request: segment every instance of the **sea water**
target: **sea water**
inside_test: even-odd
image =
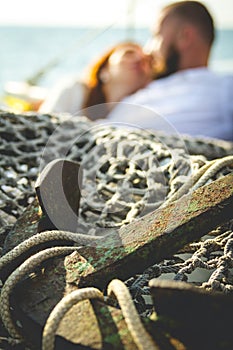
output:
[[[119,28],[111,27],[105,28],[53,27],[34,27],[0,26],[0,41],[1,45],[0,64],[0,95],[2,94],[5,84],[10,81],[24,81],[35,77],[37,73],[41,71],[40,79],[37,79],[37,84],[46,87],[51,87],[61,79],[68,76],[81,76],[85,67],[100,54],[113,45],[121,41],[132,40],[144,45],[151,35],[148,28]],[[210,63],[210,67],[214,70],[220,72],[228,72],[233,74],[233,29],[227,30],[218,30],[216,40],[211,54]]]

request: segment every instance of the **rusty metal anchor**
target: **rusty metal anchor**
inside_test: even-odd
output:
[[[59,300],[63,294],[71,290],[85,286],[94,286],[104,290],[108,282],[115,278],[124,280],[136,273],[142,272],[145,268],[170,256],[175,253],[186,244],[198,239],[218,225],[230,219],[232,215],[233,193],[233,174],[230,174],[183,197],[179,200],[163,208],[159,209],[105,237],[94,244],[81,247],[77,253],[65,258],[55,258],[50,265],[43,270],[43,274],[39,273],[32,279],[27,279],[16,288],[12,295],[13,305],[18,304],[26,319],[33,319],[39,328],[43,325],[51,309]],[[74,320],[72,315],[60,326],[57,340],[57,348],[66,345],[66,349],[81,345],[94,346],[95,340],[105,348],[110,345],[115,346],[109,339],[111,332],[120,333],[116,328],[121,321],[120,330],[124,329],[124,323],[120,315],[120,310],[105,306],[105,312],[99,311],[100,319],[99,323],[106,322],[97,330],[93,330],[92,336],[88,337],[89,344],[85,343],[82,331],[75,335],[66,324],[71,324],[69,320]],[[11,237],[30,223],[33,224],[30,234],[36,233],[38,223],[41,217],[40,213],[32,211],[39,206],[35,202],[29,212],[25,211],[26,223],[21,217],[21,224],[17,225]],[[90,303],[82,302],[76,307],[76,312],[87,315],[87,324],[90,325],[93,318],[90,314]],[[133,349],[133,342],[128,333],[118,340],[122,345],[114,348]],[[35,338],[23,326],[22,331],[25,338],[40,347],[40,331]],[[103,330],[111,318],[115,326],[103,335]],[[96,308],[100,310],[103,306],[102,302],[95,301]],[[153,322],[148,321],[148,329],[153,329]],[[158,334],[156,330],[153,336],[158,339]],[[96,333],[101,332],[103,339]],[[29,220],[33,217],[33,223]],[[115,320],[119,315],[119,321]],[[111,316],[106,318],[107,313]],[[56,289],[56,296],[53,289]]]

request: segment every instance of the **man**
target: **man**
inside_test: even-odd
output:
[[[169,129],[185,134],[211,137],[229,140],[233,140],[233,76],[220,76],[212,72],[208,68],[209,57],[215,34],[213,19],[204,5],[195,1],[180,1],[167,6],[162,11],[157,25],[154,31],[154,58],[157,64],[162,62],[163,71],[158,73],[156,78],[147,87],[128,97],[123,100],[124,104],[115,108],[108,118],[111,122],[119,121],[150,129]],[[133,113],[130,113],[130,104],[134,104]],[[139,112],[137,114],[135,105],[138,106]]]

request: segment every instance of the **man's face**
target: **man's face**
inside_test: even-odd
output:
[[[156,63],[156,60],[161,61],[163,69],[161,73],[162,76],[166,76],[173,73],[178,71],[180,59],[180,55],[177,44],[178,36],[180,25],[180,21],[176,17],[168,16],[162,14],[160,18],[156,27],[153,32],[153,54]]]
[[[178,71],[179,70],[179,66],[180,56],[178,51],[171,43],[171,45],[168,49],[168,51],[166,56],[164,59],[164,70],[165,71],[161,72],[161,76],[165,77]]]

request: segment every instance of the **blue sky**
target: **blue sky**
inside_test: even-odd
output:
[[[164,5],[171,2],[166,0],[36,0],[0,0],[1,7],[0,16],[0,25],[9,24],[32,25],[82,25],[107,26],[112,24],[117,25],[127,25],[131,22],[138,26],[151,26],[160,8]],[[203,3],[207,5],[214,17],[218,27],[229,27],[233,28],[233,0],[203,0]]]

